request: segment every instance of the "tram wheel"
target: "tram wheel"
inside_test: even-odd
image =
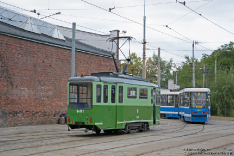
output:
[[[144,126],[144,130],[147,130],[147,123],[145,123]]]
[[[125,129],[125,133],[130,133],[130,130],[128,125],[126,123]]]
[[[96,130],[96,134],[100,134],[101,130]]]

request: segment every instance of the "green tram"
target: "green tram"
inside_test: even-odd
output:
[[[67,119],[68,129],[85,128],[87,129],[84,131],[92,130],[99,134],[102,130],[106,133],[110,133],[114,131],[122,130],[126,133],[134,129],[138,131],[149,130],[149,126],[158,125],[160,121],[160,106],[156,104],[156,94],[161,89],[155,84],[147,82],[148,80],[138,76],[131,75],[115,72],[100,72],[98,73],[92,73],[91,76],[84,76],[72,77],[68,79]]]

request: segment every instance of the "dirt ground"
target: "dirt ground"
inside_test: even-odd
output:
[[[230,121],[234,121],[234,117],[229,117],[215,116],[211,116],[211,120],[221,120]]]

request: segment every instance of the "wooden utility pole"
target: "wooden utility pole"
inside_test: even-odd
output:
[[[158,49],[158,85],[160,88],[160,46]]]

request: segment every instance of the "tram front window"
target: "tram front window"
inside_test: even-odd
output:
[[[72,109],[91,109],[92,107],[92,83],[81,83],[77,84],[70,84],[69,87],[69,108]]]
[[[191,95],[191,108],[207,108],[207,93],[203,92],[192,92]]]
[[[170,95],[166,96],[168,97],[167,104],[167,106],[174,106],[174,96]]]

